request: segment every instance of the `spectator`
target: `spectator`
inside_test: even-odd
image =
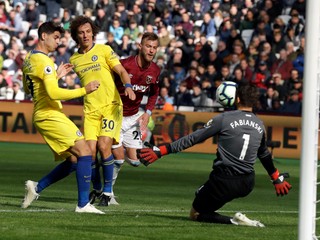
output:
[[[302,101],[303,97],[303,83],[301,79],[299,78],[297,79],[295,79],[292,83],[291,88],[289,89],[290,91],[294,90],[298,91],[299,101]]]
[[[192,67],[190,68],[189,68],[187,77],[183,80],[185,81],[187,85],[187,89],[189,90],[193,90],[192,89],[194,85],[198,85],[200,81],[200,79],[197,72],[197,68],[196,67]]]
[[[119,47],[119,50],[120,54],[118,54],[122,57],[127,57],[133,54],[134,54],[134,52],[131,41],[130,36],[126,34],[125,33],[122,37],[122,41]]]
[[[11,89],[9,86],[7,89],[7,100],[13,100],[20,101],[25,99],[25,94],[22,90],[22,83],[19,81],[14,81]]]
[[[184,81],[182,81],[179,85],[179,89],[174,96],[174,105],[178,107],[177,108],[180,106],[192,106],[194,105],[192,100],[192,96],[188,90],[187,87],[187,83]]]
[[[249,67],[248,60],[246,59],[242,59],[240,62],[240,67],[243,73],[243,77],[245,78],[247,82],[251,82],[253,76],[253,72],[251,68]]]
[[[63,15],[61,21],[61,23],[64,29],[69,29],[71,20],[72,20],[71,15],[71,13],[69,9],[67,8],[66,7],[63,11]]]
[[[304,20],[306,16],[305,13],[306,15],[306,1],[304,0],[296,0],[292,5],[291,11],[295,10],[296,11],[297,11],[299,15],[303,16]]]
[[[287,25],[287,28],[292,28],[294,32],[294,36],[296,37],[300,37],[304,32],[304,24],[302,20],[301,18],[300,20],[299,14],[295,12],[294,11],[291,15],[291,19],[289,21]]]
[[[136,20],[133,18],[132,18],[129,23],[128,27],[125,28],[124,33],[124,34],[129,35],[131,40],[134,41],[136,41],[138,37],[140,31],[137,24]]]
[[[193,105],[195,108],[194,110],[198,112],[205,112],[212,111],[213,101],[213,100],[209,98],[205,92],[202,92],[201,84],[197,83],[193,85],[192,90],[193,90],[192,99]]]
[[[67,46],[63,44],[60,44],[57,49],[57,52],[55,62],[58,66],[63,63],[68,63],[71,56],[71,55],[67,50]]]
[[[298,115],[300,115],[302,111],[302,103],[299,99],[299,92],[296,90],[291,90],[290,93],[289,99],[285,102],[284,103],[281,109],[281,112],[289,114]]]
[[[74,16],[79,14],[76,12],[77,8],[77,0],[63,0],[63,1],[61,0],[61,8],[63,8],[65,12],[67,10],[69,14],[69,16]],[[70,28],[68,27],[66,28],[64,29],[66,29]]]
[[[192,11],[191,9],[191,14],[190,18],[194,23],[199,20],[203,20],[203,13],[201,9],[201,3],[197,1],[194,1]]]
[[[282,49],[280,52],[279,60],[278,58],[272,65],[271,70],[270,68],[271,74],[278,73],[280,73],[282,77],[283,80],[287,81],[290,77],[290,72],[293,68],[292,62],[287,58],[287,53],[285,49]]]
[[[156,105],[160,106],[162,109],[166,104],[166,107],[170,107],[167,105],[173,105],[173,97],[169,96],[169,92],[167,87],[161,87],[159,93],[159,94]]]
[[[112,20],[113,15],[114,17],[115,10],[115,6],[113,2],[114,1],[106,0],[100,0],[96,6],[96,9],[101,8],[104,10],[105,14],[107,17],[107,21],[109,24]]]
[[[296,52],[297,54],[297,58],[291,63],[293,63],[293,67],[297,69],[301,78],[303,77],[304,67],[304,54],[305,42],[305,38],[306,37],[302,36],[300,38],[300,44],[299,48]]]
[[[182,22],[181,20],[180,24],[183,28],[184,30],[188,32],[192,32],[193,28],[193,23],[191,22],[189,14],[186,12],[185,11],[182,15]]]
[[[36,5],[36,2],[33,0],[28,0],[27,3],[27,5],[25,9],[21,14],[22,19],[25,21],[29,22],[29,29],[36,29],[38,28],[40,13]]]
[[[211,16],[211,14],[207,12],[208,13],[204,13],[203,20],[203,22],[201,26],[201,33],[205,34],[207,38],[212,37],[213,37],[217,34],[216,33],[215,23]]]
[[[258,67],[257,71],[254,74],[252,79],[252,83],[256,85],[262,94],[264,93],[267,88],[266,84],[266,80],[271,76],[271,74],[267,67],[267,63],[264,61],[260,61]]]
[[[107,40],[106,45],[108,45],[119,55],[121,52],[119,44],[115,41],[114,34],[111,32],[107,32]]]
[[[219,78],[223,81],[232,81],[233,78],[232,73],[231,73],[228,65],[223,65],[221,69]]]
[[[272,52],[275,54],[279,53],[281,49],[284,49],[286,44],[286,43],[280,30],[278,30],[273,32],[273,36],[271,46],[272,44]]]
[[[254,10],[252,9],[248,9],[248,10],[245,16],[244,15],[244,20],[240,22],[240,24],[239,29],[241,33],[242,31],[248,29],[252,29],[252,31],[255,27],[256,23],[255,15],[254,14]]]
[[[96,10],[97,12],[96,17],[94,21],[95,25],[99,27],[100,31],[104,32],[108,32],[109,29],[110,30],[110,22],[108,21],[109,17],[110,16],[107,16],[105,11],[102,7],[98,7]],[[114,20],[117,21],[119,20]]]
[[[121,43],[121,39],[124,33],[124,29],[123,28],[120,24],[120,23],[119,19],[115,18],[114,18],[111,25],[110,24],[109,31],[111,34],[112,32],[114,36],[114,40],[118,43],[116,44],[120,44]]]
[[[124,28],[127,27],[127,23],[128,17],[125,4],[123,1],[118,1],[116,4],[116,9],[114,15],[119,19],[120,25],[120,26]]]
[[[266,85],[269,86],[273,86],[273,87],[278,93],[278,98],[280,101],[282,103],[286,101],[288,93],[285,82],[282,78],[281,74],[277,73],[274,73],[270,79],[267,79],[267,81]]]
[[[269,86],[267,89],[266,93],[265,93],[261,95],[259,100],[260,102],[260,107],[262,107],[258,110],[263,111],[275,111],[275,101],[277,101],[279,100],[278,96],[278,92],[275,90],[273,86]]]
[[[233,76],[234,76],[232,80],[234,82],[238,84],[238,86],[247,84],[250,81],[248,81],[244,78],[242,68],[241,70],[240,66],[239,66],[235,68],[233,72]]]

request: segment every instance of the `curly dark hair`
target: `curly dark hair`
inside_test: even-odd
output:
[[[51,21],[47,22],[44,22],[38,29],[38,38],[42,40],[42,33],[52,34],[53,33],[57,31],[61,34],[63,34],[65,31],[60,25],[55,23]]]
[[[91,26],[93,34],[93,39],[99,32],[99,27],[95,25],[93,21],[88,17],[84,16],[77,16],[77,17],[73,19],[70,25],[70,32],[73,40],[78,44],[79,44],[78,37],[77,38],[78,32],[78,28],[83,25],[87,23],[89,23]]]
[[[236,105],[240,106],[245,107],[250,107],[254,108],[257,107],[257,104],[259,100],[259,91],[257,87],[255,85],[251,84],[247,84],[243,85],[240,85],[237,89],[236,96],[239,97],[240,102]]]

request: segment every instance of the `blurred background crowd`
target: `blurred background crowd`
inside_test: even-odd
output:
[[[50,55],[57,66],[63,62],[69,62],[69,57],[78,49],[68,30],[73,16],[86,15],[93,19],[96,25],[100,27],[100,32],[96,38],[96,43],[109,44],[122,59],[137,52],[137,45],[140,41],[143,32],[156,32],[161,40],[158,52],[154,60],[161,69],[159,98],[157,104],[157,108],[170,110],[175,109],[197,111],[217,111],[221,106],[216,102],[215,95],[216,88],[223,81],[234,81],[240,85],[249,82],[256,84],[260,91],[260,98],[255,111],[301,115],[304,62],[305,36],[304,38],[306,0],[180,0],[139,0],[135,1],[123,0],[116,1],[106,0],[37,0],[0,0],[0,100],[31,100],[23,91],[21,69],[24,58],[29,50],[33,49],[38,40],[37,29],[41,23],[50,20],[60,23],[66,31],[56,52]],[[59,81],[60,87],[73,89],[81,86],[76,73],[71,73]],[[76,99],[71,102],[81,103],[83,99]]]

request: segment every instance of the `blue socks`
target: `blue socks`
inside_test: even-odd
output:
[[[74,171],[75,171],[77,167],[77,163],[73,163],[67,160],[65,160],[54,168],[51,172],[42,178],[38,181],[37,189],[37,193],[39,193],[46,188],[52,184],[64,178]]]
[[[83,156],[78,158],[78,162],[77,167],[76,174],[78,189],[78,206],[80,207],[84,207],[89,201],[89,195],[91,179],[91,172],[92,156],[90,155],[88,156]]]
[[[100,172],[100,165],[98,159],[95,160],[97,161],[92,162],[91,167],[92,172],[91,173],[91,180],[93,185],[93,189],[98,190],[96,191],[101,191],[102,187]]]
[[[112,191],[113,170],[114,166],[114,158],[112,154],[107,158],[102,160],[101,165],[102,165],[104,182],[103,192],[111,193]]]

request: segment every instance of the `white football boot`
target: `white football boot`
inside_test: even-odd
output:
[[[263,224],[256,220],[252,220],[248,218],[243,214],[239,212],[237,212],[231,220],[232,224],[239,225],[247,226],[258,227],[265,227],[264,224]]]
[[[78,206],[76,207],[75,212],[80,213],[90,213],[101,214],[105,214],[105,212],[99,210],[92,205],[91,206],[90,201],[88,204],[81,208]]]
[[[40,195],[37,193],[36,192],[36,188],[38,184],[38,182],[30,181],[32,180],[27,180],[25,183],[25,189],[26,191],[24,199],[22,203],[22,208],[26,208],[35,200],[37,200]]]

